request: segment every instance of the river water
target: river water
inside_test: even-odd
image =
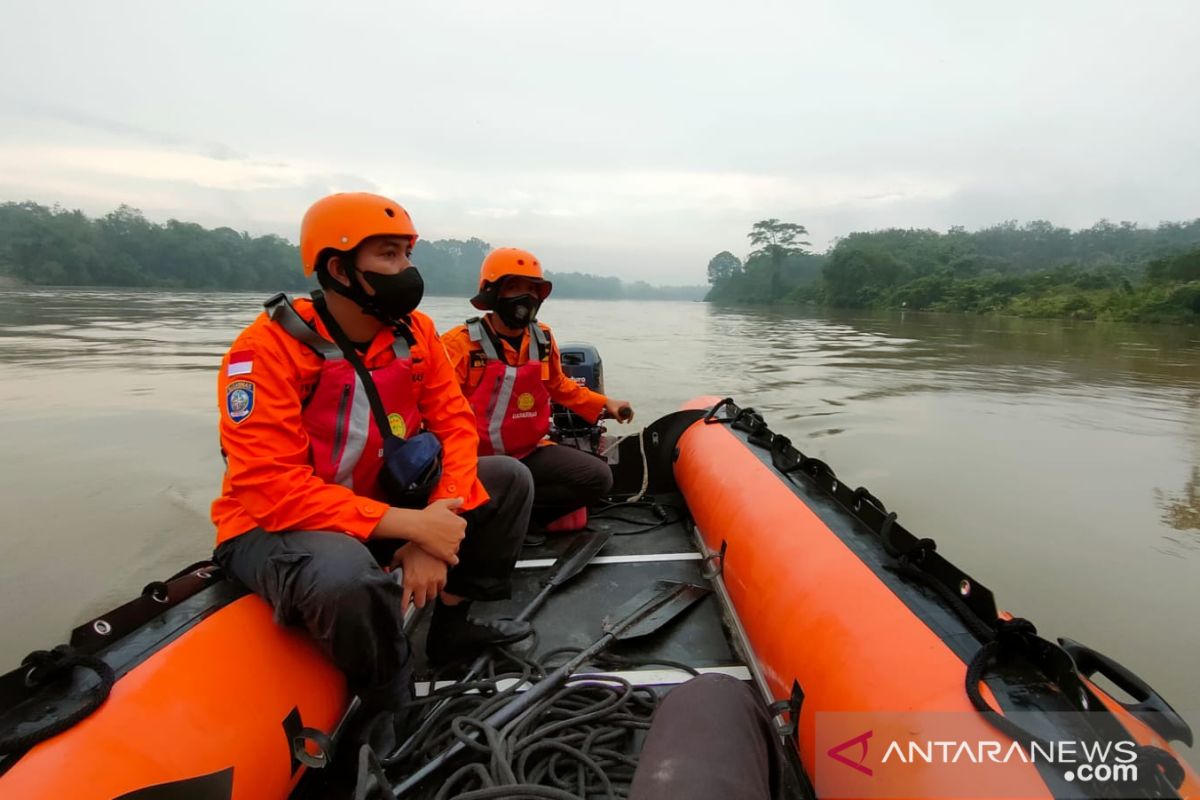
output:
[[[828,462],[848,484],[868,486],[915,534],[938,539],[939,551],[993,589],[1002,607],[1033,620],[1046,637],[1069,636],[1115,657],[1144,677],[1200,729],[1200,624],[1200,331],[1184,328],[930,315],[805,314],[719,309],[700,303],[551,301],[542,314],[561,342],[590,341],[602,350],[608,394],[632,401],[640,425],[699,395],[730,395],[760,411],[801,449]],[[55,289],[0,291],[0,499],[4,511],[0,544],[0,670],[12,668],[29,650],[62,642],[72,626],[138,592],[142,586],[210,553],[208,506],[218,488],[222,466],[216,436],[216,367],[232,339],[256,314],[263,296],[253,295]],[[472,311],[462,299],[428,298],[421,307],[445,330]]]

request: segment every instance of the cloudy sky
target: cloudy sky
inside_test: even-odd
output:
[[[126,202],[158,221],[171,217],[295,238],[306,205],[331,190],[372,190],[393,196],[411,211],[423,237],[481,237],[494,244],[532,248],[551,269],[589,271],[662,283],[703,283],[707,259],[724,248],[745,256],[749,225],[768,216],[806,224],[819,249],[846,232],[890,226],[976,227],[1003,220],[1045,218],[1077,228],[1103,217],[1147,223],[1200,216],[1200,3],[1190,0],[977,3],[951,2],[580,2],[507,0],[496,2],[58,2],[37,4],[0,0],[0,199],[57,202],[98,214]]]

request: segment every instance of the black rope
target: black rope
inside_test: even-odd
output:
[[[994,638],[983,645],[969,663],[966,675],[966,691],[973,706],[992,727],[1016,741],[1029,753],[1035,745],[1044,751],[1052,750],[1049,742],[1026,731],[1023,727],[992,708],[983,696],[980,687],[987,673],[1005,653],[1022,650],[1037,633],[1036,627],[1030,621],[1020,618],[1001,620],[996,626]],[[1123,792],[1137,792],[1138,796],[1155,797],[1178,797],[1177,791],[1181,786],[1185,776],[1183,767],[1171,752],[1149,745],[1136,745],[1137,779],[1124,785],[1111,787],[1122,797],[1132,796]]]
[[[641,501],[601,502],[598,509],[590,512],[589,519],[610,522],[617,522],[638,527],[631,530],[612,530],[613,535],[618,536],[633,535],[647,533],[681,522],[685,515],[683,510],[675,506],[658,502],[649,498]],[[628,510],[639,511],[648,510],[653,519],[640,518],[634,515],[620,513]]]
[[[864,501],[871,505],[882,514],[888,514],[887,510],[882,501],[870,492],[864,486],[859,486],[854,492],[855,501],[854,510],[856,511],[860,510]]]
[[[0,755],[6,755],[25,750],[72,727],[95,711],[107,699],[116,680],[115,673],[111,666],[98,657],[75,653],[69,645],[60,645],[50,651],[40,650],[29,654],[22,662],[22,666],[29,666],[25,682],[32,687],[42,686],[64,677],[69,678],[76,668],[91,670],[99,679],[99,683],[87,691],[87,699],[79,708],[32,731],[22,734],[11,734],[0,738]]]
[[[966,604],[958,594],[950,590],[941,582],[912,562],[902,560],[887,568],[895,573],[928,588],[941,598],[945,603],[959,618],[975,637],[986,643],[996,636],[996,627],[979,618]]]
[[[467,748],[449,774],[431,779],[411,796],[435,800],[467,800],[489,798],[547,798],[554,800],[626,797],[638,760],[632,754],[637,734],[648,729],[658,700],[653,691],[613,676],[577,672],[567,683],[521,716],[498,729],[484,723],[486,717],[512,699],[522,685],[537,682],[553,669],[553,663],[577,654],[581,649],[563,646],[533,658],[504,648],[495,649],[480,679],[436,689],[413,703],[418,709],[438,708],[433,718],[413,723],[421,731],[406,751],[382,759],[372,754],[360,754],[356,800],[379,800],[392,797],[384,774],[402,778],[457,741]],[[635,666],[650,663],[672,666],[696,675],[694,668],[668,661],[642,661],[609,655],[596,665]],[[500,689],[500,681],[512,681],[508,688]]]

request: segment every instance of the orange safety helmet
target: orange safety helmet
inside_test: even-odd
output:
[[[539,301],[544,301],[552,289],[552,282],[545,279],[539,260],[530,252],[516,248],[499,248],[489,253],[482,263],[480,272],[479,293],[471,299],[472,306],[481,310],[489,310],[493,308],[500,283],[505,277],[524,277],[539,284]]]
[[[358,192],[333,194],[320,199],[308,209],[301,224],[300,249],[305,277],[312,275],[322,252],[327,249],[346,251],[353,249],[370,236],[387,235],[410,237],[414,245],[418,236],[410,216],[404,208],[392,200],[375,194]]]

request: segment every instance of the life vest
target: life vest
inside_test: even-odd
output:
[[[383,437],[371,418],[370,401],[360,378],[337,345],[321,336],[307,325],[283,295],[267,303],[267,314],[285,331],[324,359],[315,387],[304,402],[301,420],[310,440],[310,459],[316,476],[328,482],[342,485],[364,496],[384,499],[377,480],[382,464]],[[413,376],[413,363],[408,342],[397,334],[392,347],[395,358],[387,365],[369,372],[378,390],[392,432],[402,438],[417,431],[421,422]]]
[[[520,366],[511,366],[502,358],[495,342],[479,318],[471,318],[466,324],[470,340],[479,344],[486,362],[481,379],[468,398],[475,414],[480,443],[479,455],[501,454],[521,458],[530,454],[549,431],[551,419],[551,399],[543,381],[544,362],[548,360],[550,349],[547,335],[536,322],[529,324],[529,359]]]

